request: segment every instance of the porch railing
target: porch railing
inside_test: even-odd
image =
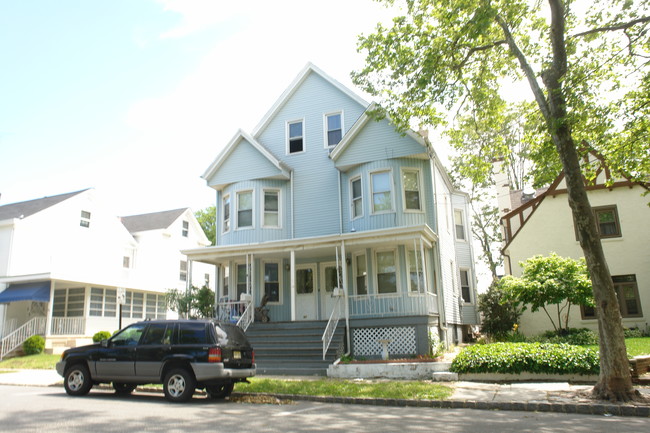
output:
[[[252,302],[248,301],[222,301],[217,303],[217,311],[216,318],[221,321],[236,324],[245,331],[252,322],[254,318],[254,310]]]
[[[350,317],[358,318],[365,317],[384,317],[410,315],[428,315],[437,311],[436,296],[431,293],[427,292],[425,293],[417,293],[390,295],[386,294],[376,295],[357,295],[349,297],[350,313]]]
[[[51,335],[85,335],[85,327],[86,321],[84,317],[52,317],[51,330]]]
[[[2,339],[0,343],[1,347],[0,352],[0,361],[9,353],[22,345],[25,340],[34,335],[44,335],[46,327],[46,317],[35,317]]]
[[[323,347],[323,360],[325,360],[327,351],[328,351],[330,345],[338,324],[340,318],[341,302],[342,297],[338,296],[336,300],[333,310],[331,314],[324,333],[322,337]]]
[[[3,337],[8,335],[16,330],[17,326],[17,320],[16,318],[12,318],[5,321],[3,325],[2,329],[0,332],[0,338],[4,338]]]
[[[237,322],[237,326],[241,328],[244,331],[246,331],[254,319],[254,310],[252,302],[245,302],[245,309],[241,316]]]

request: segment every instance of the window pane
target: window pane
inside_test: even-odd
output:
[[[238,194],[238,209],[241,210],[245,210],[252,209],[252,192],[247,192],[243,193]]]
[[[384,172],[382,173],[376,173],[372,175],[373,188],[373,192],[381,192],[390,191],[390,178],[388,172]]]
[[[405,199],[406,209],[415,210],[419,210],[421,209],[420,204],[420,195],[418,191],[405,191]]]
[[[391,201],[390,192],[384,193],[377,193],[373,194],[374,210],[377,211],[382,211],[391,210]]]
[[[293,153],[302,152],[303,150],[303,141],[300,137],[300,139],[294,139],[290,141],[289,146],[289,153]]]
[[[335,266],[329,266],[325,268],[325,288],[326,292],[331,293],[335,287],[338,287],[338,278],[337,271]]]
[[[240,211],[238,220],[239,222],[238,226],[241,227],[252,227],[252,210],[248,210],[250,211]]]
[[[352,191],[353,199],[355,199],[361,197],[362,192],[361,187],[361,180],[359,179],[355,179],[357,180],[352,181]]]
[[[238,227],[252,227],[252,205],[253,207],[252,198],[252,192],[247,192],[238,194]]]
[[[379,252],[376,254],[377,262],[377,267],[378,293],[394,293],[397,291],[395,257],[394,252],[390,251],[385,252]]]
[[[362,215],[362,201],[359,199],[354,201],[354,212],[353,217],[357,217]]]
[[[298,294],[306,294],[313,293],[314,290],[313,285],[313,273],[311,269],[300,269],[296,271],[296,289]]]
[[[419,190],[418,180],[418,176],[417,172],[410,172],[408,171],[403,173],[403,177],[404,189],[408,191],[415,191]]]
[[[367,277],[366,266],[366,255],[359,255],[355,257],[356,271],[356,290],[358,295],[363,295],[367,294],[367,282],[366,275]]]
[[[335,114],[327,117],[327,121],[328,131],[335,130],[340,130],[341,128],[341,115],[339,114]]]
[[[143,312],[143,310],[144,294],[139,292],[134,292],[133,295],[132,318],[142,318]]]
[[[373,201],[373,207],[374,211],[384,211],[391,210],[392,208],[390,188],[390,177],[388,172],[381,173],[376,173],[372,175]]]
[[[289,124],[289,135],[290,139],[293,138],[302,137],[302,122],[295,122],[297,123],[293,123]]]
[[[331,146],[338,144],[341,140],[342,136],[342,131],[339,129],[340,130],[328,131],[328,145]]]
[[[273,211],[277,212],[278,210],[278,193],[276,192],[265,192],[264,205],[265,212],[266,211]]]
[[[265,263],[264,274],[265,293],[268,298],[268,302],[279,302],[279,265],[276,263]]]
[[[264,216],[264,225],[270,227],[278,227],[279,225],[278,213],[272,214],[266,213]]]

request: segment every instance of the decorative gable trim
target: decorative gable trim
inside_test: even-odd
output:
[[[274,117],[284,106],[300,86],[311,73],[316,73],[334,87],[364,107],[368,107],[368,102],[337,81],[313,64],[309,62],[292,82],[258,124],[253,131],[253,136],[257,138]]]
[[[281,175],[289,179],[291,169],[274,156],[270,151],[249,134],[240,129],[211,164],[201,177],[207,181],[214,176],[236,147],[242,140],[246,140],[249,143],[265,158],[278,169]]]

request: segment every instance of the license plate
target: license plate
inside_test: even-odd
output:
[[[233,358],[236,359],[241,359],[241,352],[239,351],[233,351]]]

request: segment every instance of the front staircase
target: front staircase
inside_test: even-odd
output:
[[[323,348],[322,337],[327,325],[327,321],[302,321],[298,322],[275,322],[263,323],[255,322],[251,324],[246,333],[254,349],[258,375],[326,376],[328,365],[333,363],[343,352],[344,340],[344,325],[339,325],[336,329],[329,348],[323,361]]]

